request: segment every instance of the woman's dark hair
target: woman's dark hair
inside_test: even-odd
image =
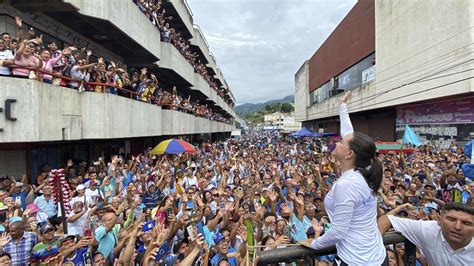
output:
[[[269,240],[272,239],[275,241],[275,238],[270,235],[269,235],[265,237],[264,237],[261,242],[263,244],[261,245],[266,245]]]
[[[377,193],[382,181],[383,175],[383,168],[381,163],[376,157],[376,146],[374,142],[370,137],[365,134],[358,132],[353,132],[353,139],[349,143],[350,149],[354,152],[356,156],[355,161],[355,170],[358,170],[364,177],[368,185],[373,191],[373,193]]]

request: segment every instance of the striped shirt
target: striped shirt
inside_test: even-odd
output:
[[[9,235],[8,240],[9,242],[4,246],[3,251],[11,255],[11,261],[13,266],[25,266],[30,264],[30,256],[34,246],[35,246],[38,241],[36,234],[32,232],[24,232],[23,236],[18,240],[13,240]]]

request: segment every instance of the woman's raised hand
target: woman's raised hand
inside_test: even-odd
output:
[[[343,102],[341,103],[347,104],[348,101],[352,93],[351,91],[347,91],[343,97],[341,101]]]

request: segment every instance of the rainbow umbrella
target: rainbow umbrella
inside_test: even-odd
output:
[[[170,139],[161,142],[150,151],[151,154],[159,154],[157,155],[166,154],[171,154],[190,153],[195,153],[196,151],[195,147],[187,142],[183,140],[177,139]]]

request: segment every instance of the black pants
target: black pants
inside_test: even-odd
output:
[[[348,266],[348,264],[342,260],[342,259],[337,256],[336,257],[333,263],[333,266]],[[388,266],[389,264],[389,258],[387,253],[385,259],[381,265],[382,266]],[[339,261],[340,263],[341,264],[337,264],[337,262],[335,261]]]

